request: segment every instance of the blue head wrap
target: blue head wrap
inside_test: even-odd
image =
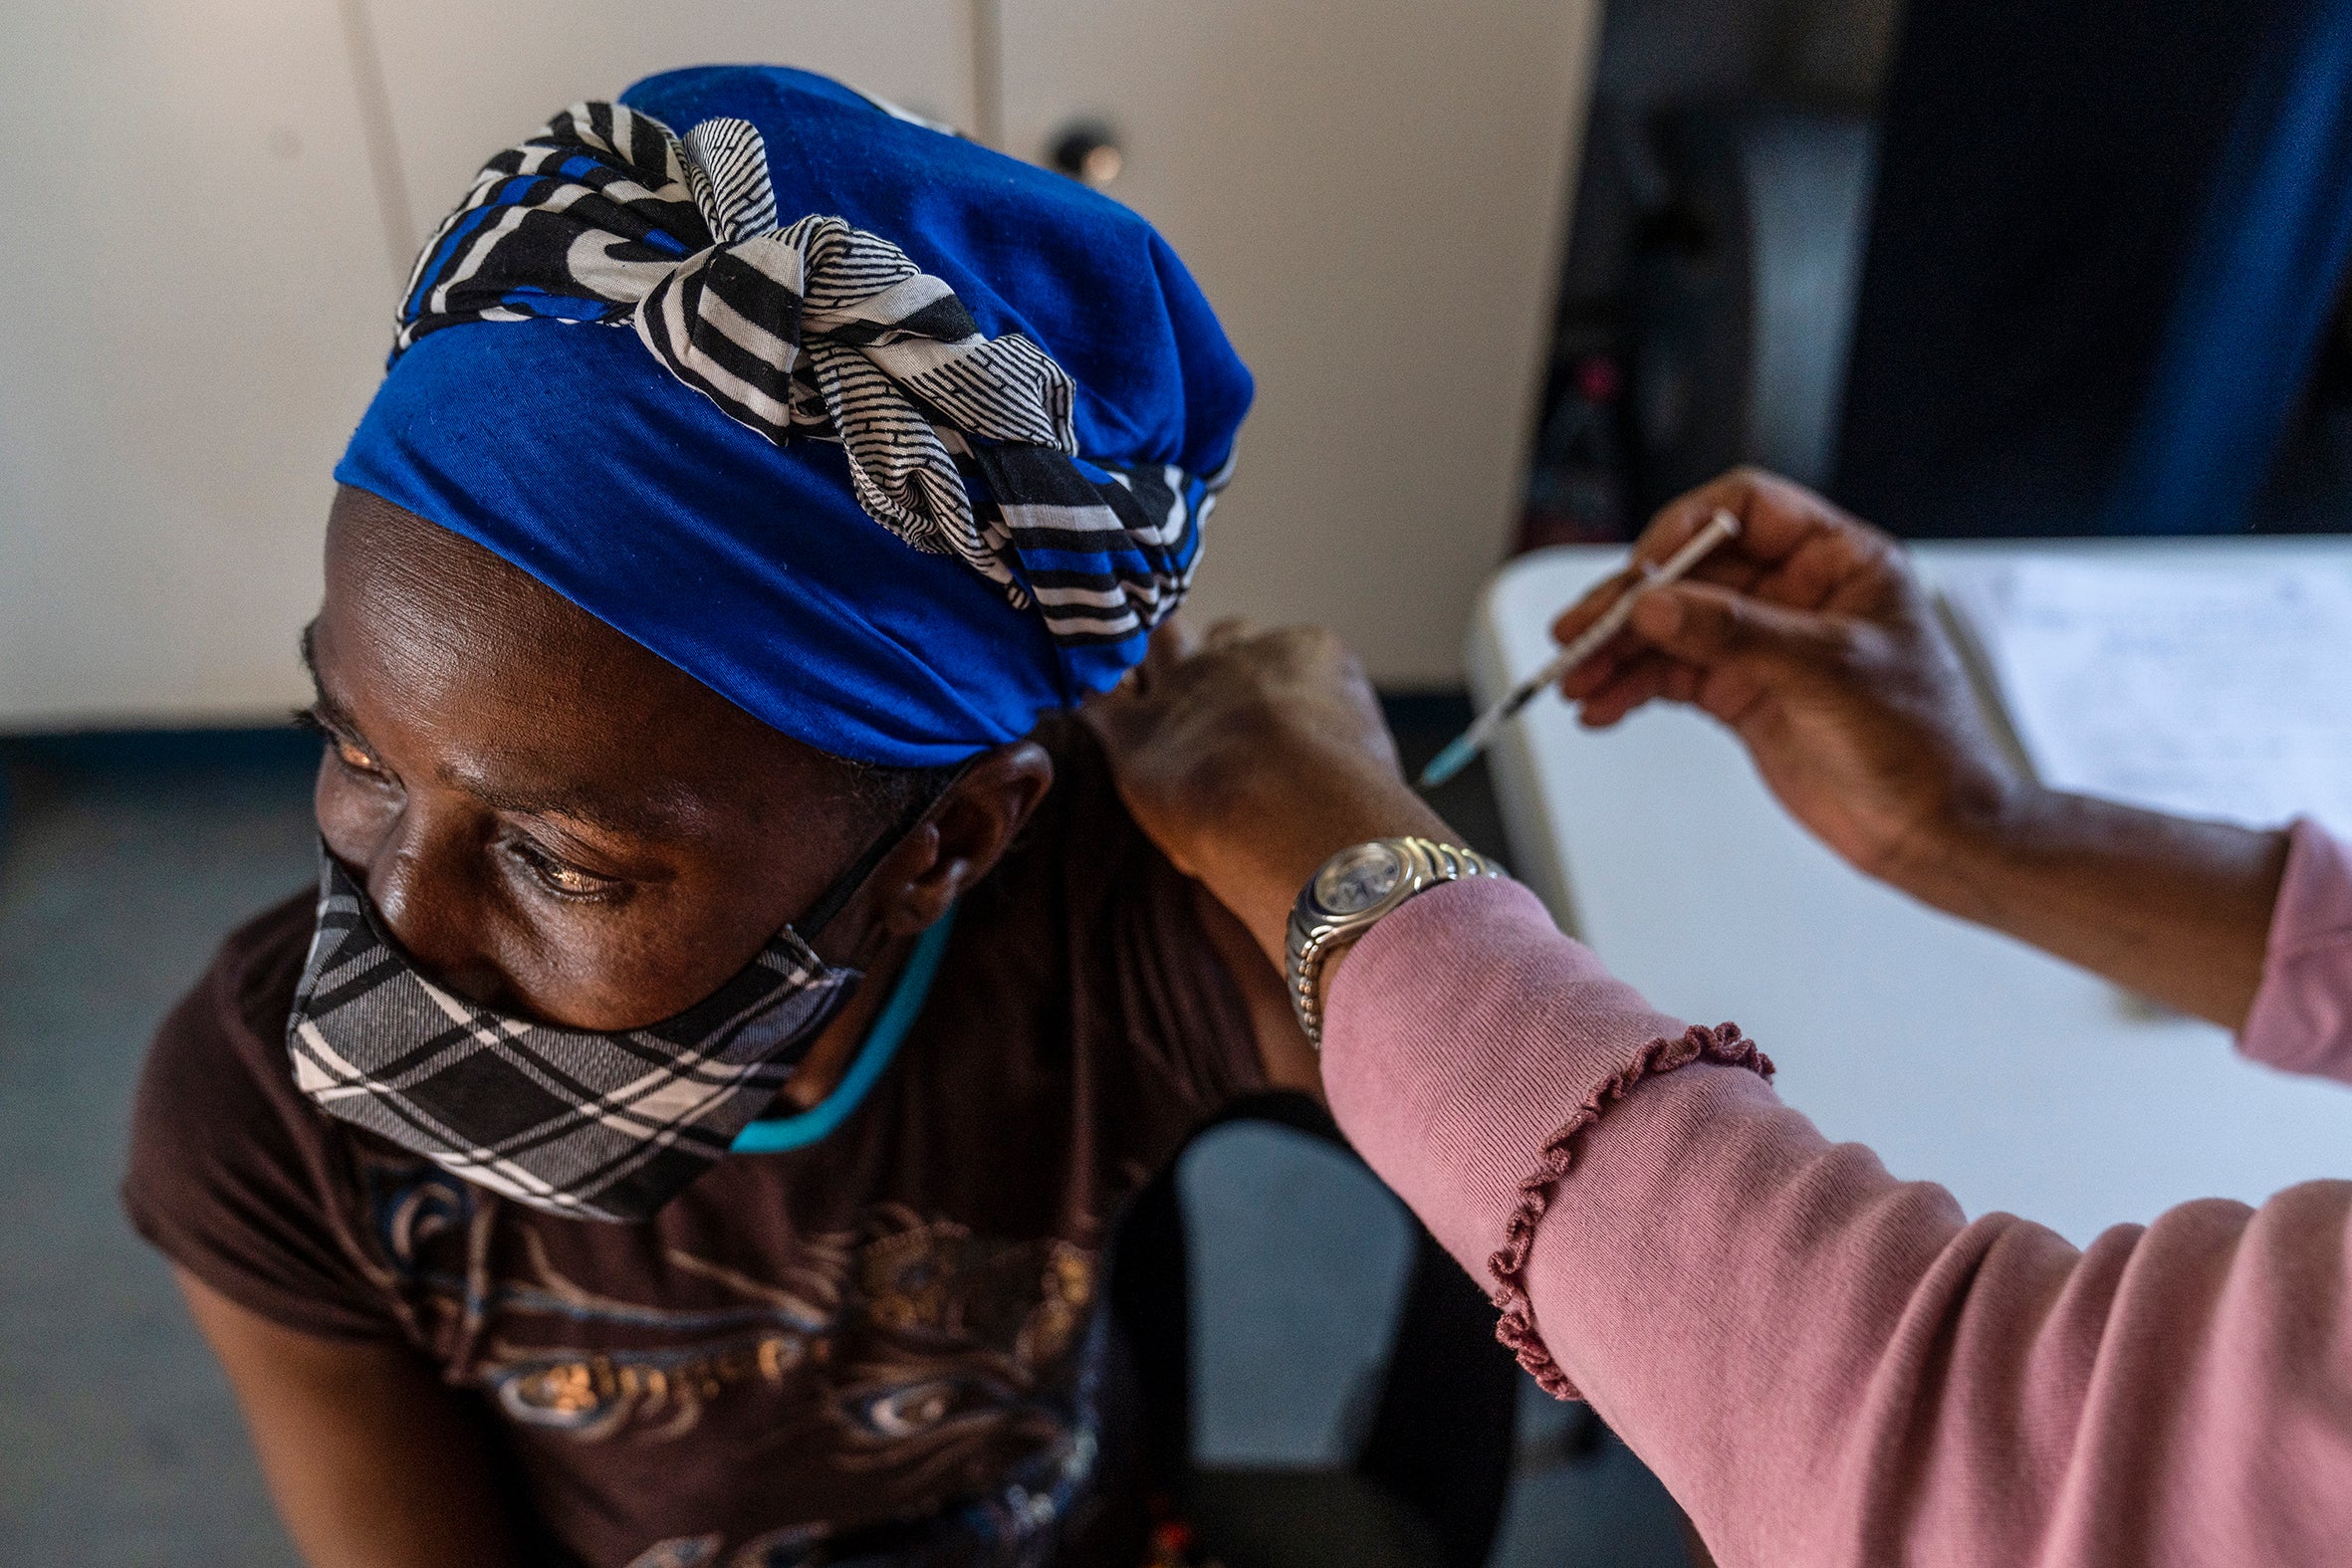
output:
[[[1202,519],[1227,468],[1252,381],[1181,263],[1146,222],[1081,186],[909,119],[828,80],[782,68],[675,71],[637,84],[615,105],[580,105],[492,162],[422,254],[403,305],[393,362],[335,475],[487,548],[774,727],[827,753],[888,766],[936,766],[1026,734],[1040,717],[1116,682],[1191,579]]]

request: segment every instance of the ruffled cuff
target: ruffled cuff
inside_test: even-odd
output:
[[[1723,1061],[1769,1074],[1769,1063],[1731,1026],[1699,1030],[1657,1010],[1554,926],[1539,902],[1517,882],[1476,879],[1418,895],[1373,928],[1344,960],[1329,990],[1322,1072],[1333,1115],[1372,1169],[1399,1194],[1473,1277],[1488,1281],[1504,1316],[1498,1334],[1553,1393],[1568,1393],[1568,1383],[1542,1348],[1523,1276],[1529,1248],[1583,1131],[1645,1078],[1699,1060]]]
[[[1520,1200],[1507,1225],[1504,1244],[1488,1260],[1493,1299],[1501,1313],[1496,1334],[1543,1390],[1560,1399],[1579,1398],[1579,1392],[1557,1365],[1536,1330],[1525,1272],[1537,1228],[1560,1182],[1569,1174],[1581,1135],[1643,1080],[1702,1060],[1754,1070],[1768,1082],[1774,1070],[1769,1059],[1731,1022],[1711,1028],[1694,1024],[1679,1037],[1654,1039],[1617,1075],[1599,1085],[1543,1146],[1520,1186]]]

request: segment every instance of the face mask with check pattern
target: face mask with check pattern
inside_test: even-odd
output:
[[[384,930],[365,892],[323,846],[317,929],[290,1019],[288,1040],[298,1087],[328,1113],[391,1140],[461,1178],[551,1215],[616,1222],[644,1222],[727,1153],[737,1132],[763,1114],[861,979],[858,970],[826,965],[789,924],[716,993],[668,1019],[631,1030],[589,1031],[519,1018],[462,999],[424,977]],[[876,844],[803,917],[808,936],[815,936],[904,833],[893,833]]]

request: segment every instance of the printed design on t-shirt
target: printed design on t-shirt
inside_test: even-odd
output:
[[[1022,1463],[994,1491],[929,1518],[878,1525],[837,1535],[823,1525],[792,1525],[762,1533],[729,1551],[726,1538],[713,1530],[661,1540],[633,1556],[627,1568],[1039,1568],[1053,1560],[1060,1527],[1084,1517],[1100,1441],[1093,1417],[1093,1373],[1088,1373],[1083,1407],[1087,1418],[1061,1443]],[[1099,1316],[1088,1338],[1098,1338],[1105,1322]]]
[[[944,1438],[977,1422],[1036,1423],[1041,1376],[1063,1365],[1093,1306],[1094,1254],[1055,1238],[1012,1242],[974,1235],[966,1228],[944,1221],[926,1222],[900,1204],[870,1210],[866,1240],[856,1250],[845,1359],[834,1368],[841,1392],[840,1408],[859,1462],[903,1463],[910,1442],[941,1448]]]
[[[508,1422],[579,1443],[674,1441],[722,1414],[747,1453],[773,1452],[874,1481],[913,1507],[945,1511],[920,1526],[927,1547],[946,1529],[981,1562],[1047,1538],[1088,1486],[1099,1442],[1094,1391],[1107,1328],[1098,1304],[1097,1255],[1060,1238],[997,1239],[893,1202],[865,1208],[853,1232],[797,1238],[785,1265],[763,1264],[767,1278],[672,1246],[647,1254],[659,1271],[690,1283],[691,1306],[634,1302],[594,1289],[553,1260],[542,1222],[428,1166],[382,1161],[361,1174],[392,1292],[406,1303],[421,1344],[457,1380],[482,1388]],[[720,1565],[835,1562],[846,1544],[818,1520],[718,1555],[723,1542],[688,1536],[662,1542],[639,1562]]]
[[[796,1525],[764,1532],[729,1550],[722,1532],[706,1532],[661,1540],[631,1559],[626,1568],[1038,1568],[1053,1560],[1059,1527],[1078,1518],[1090,1492],[1099,1439],[1093,1420],[1092,1372],[1081,1404],[1087,1419],[1061,1444],[1022,1463],[991,1492],[931,1517],[836,1534],[823,1525]],[[1099,1338],[1106,1322],[1098,1316],[1088,1338]]]

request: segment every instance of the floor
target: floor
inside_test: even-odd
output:
[[[183,1316],[160,1261],[121,1223],[116,1201],[128,1101],[146,1037],[235,919],[310,878],[309,744],[289,734],[178,737],[162,745],[102,736],[0,744],[0,1562],[119,1568],[265,1568],[294,1561],[263,1494],[226,1386]],[[1198,1454],[1212,1463],[1309,1465],[1336,1462],[1385,1347],[1410,1221],[1361,1169],[1333,1150],[1263,1125],[1215,1133],[1190,1154],[1182,1179],[1199,1276]],[[1529,1387],[1522,1422],[1521,1465],[1496,1565],[1681,1568],[1685,1561],[1673,1508],[1637,1459]],[[1417,765],[1468,718],[1459,698],[1412,697],[1390,703],[1401,746]],[[1476,772],[1450,785],[1438,806],[1474,844],[1501,848],[1492,799]]]

